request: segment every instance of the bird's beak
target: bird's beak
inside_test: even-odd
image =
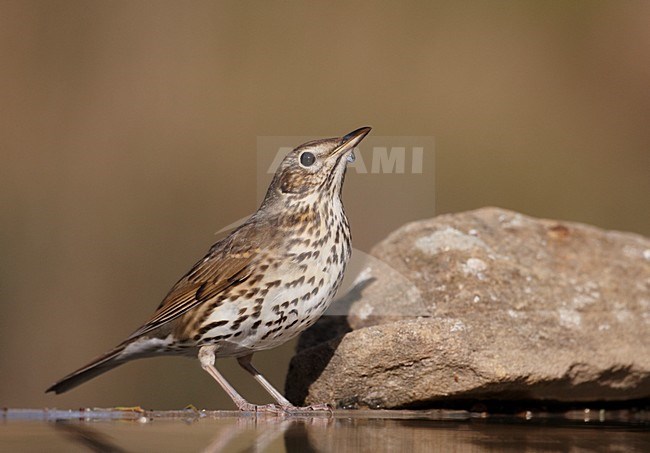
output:
[[[363,127],[349,133],[342,138],[339,147],[335,150],[333,154],[337,156],[346,152],[354,149],[365,137],[371,130],[371,127]],[[355,158],[353,151],[348,157],[348,162],[353,162]]]

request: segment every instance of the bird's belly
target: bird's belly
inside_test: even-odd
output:
[[[217,344],[217,355],[222,357],[243,355],[259,350],[269,349],[280,345],[299,334],[313,324],[329,307],[342,280],[346,261],[328,264],[323,260],[309,265],[304,272],[296,272],[295,266],[280,266],[275,277],[268,276],[256,284],[262,288],[269,288],[264,297],[241,298],[226,301],[212,312],[202,324],[211,328],[204,331],[200,344]]]

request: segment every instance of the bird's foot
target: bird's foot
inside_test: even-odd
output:
[[[279,405],[275,404],[257,405],[246,402],[247,403],[240,404],[238,407],[239,410],[245,412],[263,413],[280,414],[284,413],[284,408]]]
[[[246,402],[242,404],[238,407],[240,411],[258,413],[282,415],[307,415],[312,414],[315,412],[326,412],[330,414],[332,413],[332,408],[327,404],[318,404],[301,407],[297,407],[292,405],[283,405],[275,404],[257,405]]]
[[[288,406],[282,406],[282,408],[286,414],[293,415],[307,415],[312,414],[315,412],[326,412],[332,414],[333,412],[331,406],[327,404],[316,404],[308,406],[298,407],[292,405]]]

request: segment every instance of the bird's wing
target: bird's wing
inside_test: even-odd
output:
[[[141,336],[182,315],[198,305],[217,296],[232,285],[246,280],[252,274],[254,266],[253,261],[257,251],[247,239],[247,234],[234,234],[214,245],[208,254],[200,261],[174,286],[163,300],[150,320],[130,336],[128,340]]]

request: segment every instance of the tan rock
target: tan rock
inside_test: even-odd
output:
[[[422,405],[435,400],[478,398],[559,400],[564,401],[621,400],[650,397],[650,240],[635,234],[607,231],[576,223],[536,219],[494,207],[444,216],[405,225],[376,246],[371,252],[375,257],[350,293],[341,299],[351,305],[347,317],[326,317],[303,335],[289,371],[286,393],[293,402],[328,402],[336,406],[392,407]]]

